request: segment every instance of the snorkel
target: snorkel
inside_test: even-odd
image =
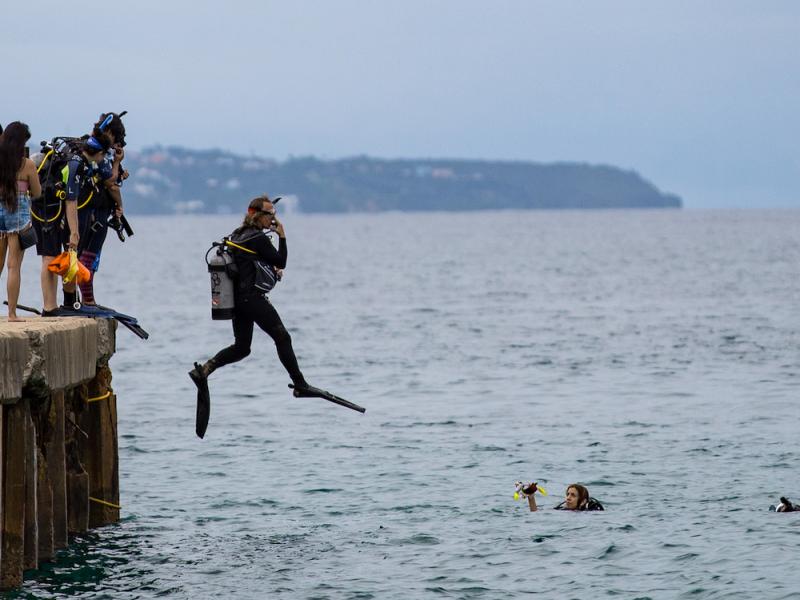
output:
[[[513,497],[515,501],[521,498],[527,498],[533,496],[538,491],[541,495],[546,496],[548,495],[547,491],[542,486],[536,482],[526,484],[518,480],[515,484],[515,491]]]
[[[106,152],[108,149],[93,135],[86,140],[86,145],[93,149],[97,151],[101,151]],[[112,122],[114,117],[113,114],[109,114],[102,122],[98,127],[99,132],[103,133],[104,131],[109,125]]]
[[[104,131],[113,120],[114,116],[111,112],[103,121],[98,127],[101,132]]]

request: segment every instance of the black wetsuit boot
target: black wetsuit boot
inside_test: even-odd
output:
[[[77,301],[77,291],[68,292],[62,289],[63,295],[63,302],[62,307],[68,309],[73,310],[75,305]]]

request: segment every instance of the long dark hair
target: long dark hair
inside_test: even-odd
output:
[[[588,489],[584,486],[580,484],[575,483],[567,485],[567,491],[569,488],[573,488],[577,491],[578,499],[576,510],[585,510],[588,504],[590,498]]]
[[[11,212],[15,212],[17,208],[17,174],[24,162],[24,146],[31,136],[28,126],[20,122],[16,121],[7,125],[0,138],[0,202]]]

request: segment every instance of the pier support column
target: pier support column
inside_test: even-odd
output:
[[[1,406],[4,413],[3,424],[3,454],[4,464],[3,475],[2,554],[0,562],[0,587],[5,589],[21,585],[23,572],[25,521],[25,499],[26,445],[25,410],[22,402],[11,405]]]
[[[23,410],[25,445],[25,513],[23,570],[35,569],[38,564],[38,505],[37,490],[38,470],[36,446],[36,436],[31,413],[30,401],[26,399],[17,403]]]
[[[111,371],[106,365],[98,368],[96,377],[86,388],[87,404],[81,419],[82,427],[88,435],[83,454],[83,463],[89,477],[90,504],[89,527],[93,528],[119,521],[119,483],[116,397],[111,391]]]
[[[66,399],[66,438],[65,442],[67,471],[67,526],[69,534],[78,534],[87,531],[89,526],[89,477],[83,463],[84,453],[83,449],[86,445],[87,434],[79,424],[80,420],[80,414],[84,409],[84,400],[78,389],[68,392]]]
[[[38,557],[40,561],[50,560],[54,556],[53,533],[53,499],[52,488],[48,474],[47,462],[41,449],[37,443],[37,511],[38,533]]]
[[[68,543],[67,510],[66,475],[65,438],[65,393],[62,389],[51,394],[51,400],[47,416],[47,435],[44,445],[47,462],[47,470],[52,492],[53,520],[53,544],[54,550],[66,547]]]
[[[56,549],[67,547],[69,534],[80,534],[95,526],[119,521],[119,490],[116,399],[110,388],[111,376],[107,361],[114,354],[116,322],[108,319],[79,319],[61,318],[31,319],[21,323],[8,323],[0,317],[0,501],[0,589],[10,589],[22,585],[24,570],[37,568],[41,562],[52,558]],[[102,501],[90,503],[90,496]]]

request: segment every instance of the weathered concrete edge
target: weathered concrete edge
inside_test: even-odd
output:
[[[115,351],[116,321],[110,319],[50,318],[46,319],[31,319],[23,324],[13,325],[0,323],[0,403],[12,403],[21,398],[23,388],[31,387],[49,390],[67,389],[91,380],[95,375],[98,365],[106,364]]]

